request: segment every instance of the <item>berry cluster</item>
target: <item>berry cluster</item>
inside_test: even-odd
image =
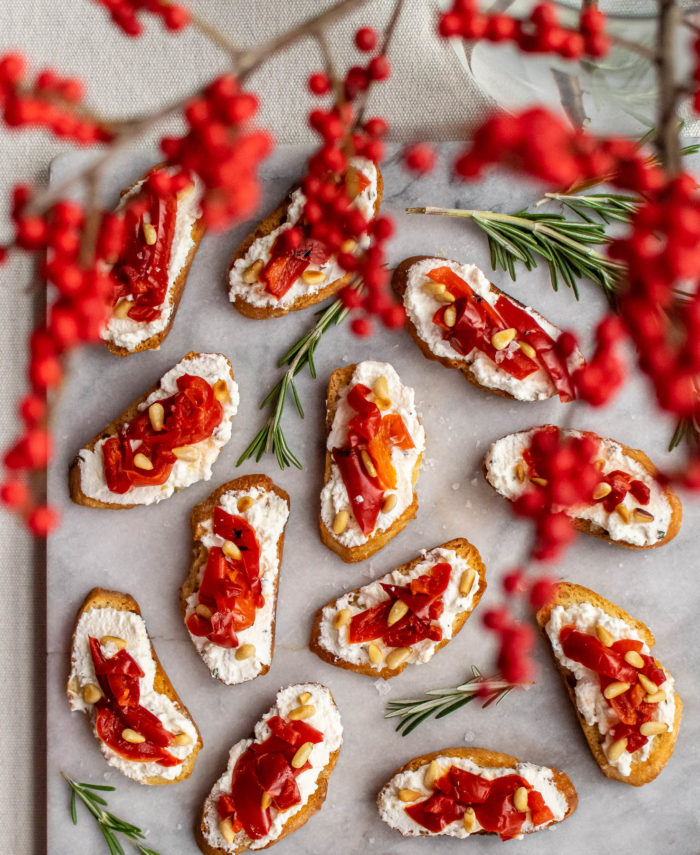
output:
[[[150,13],[161,18],[165,27],[171,31],[177,32],[187,27],[190,21],[190,13],[185,7],[163,0],[95,0],[93,1],[105,7],[113,21],[126,35],[134,37],[142,33],[143,27],[138,17],[139,13],[146,12]]]
[[[523,52],[556,54],[566,59],[577,60],[584,56],[598,58],[606,55],[610,47],[610,41],[605,32],[606,16],[594,7],[582,9],[578,30],[565,28],[560,24],[557,10],[552,2],[538,2],[527,19],[517,19],[500,12],[481,13],[477,0],[454,0],[452,8],[439,17],[439,34],[445,38],[457,36],[467,39],[484,39],[494,42],[514,42]]]
[[[599,322],[595,333],[596,349],[585,365],[576,372],[573,378],[576,388],[578,398],[593,406],[604,406],[622,385],[625,378],[625,364],[616,349],[624,337],[624,327],[619,317],[612,315],[608,315]],[[563,333],[557,343],[559,350],[565,353],[569,347],[572,353],[576,341],[571,333]]]

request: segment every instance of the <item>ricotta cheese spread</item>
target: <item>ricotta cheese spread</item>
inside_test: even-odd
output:
[[[646,546],[655,544],[665,536],[671,521],[672,509],[661,487],[645,468],[637,461],[625,453],[619,442],[605,438],[600,438],[599,458],[603,460],[601,476],[616,470],[623,471],[646,485],[650,491],[650,501],[643,509],[654,516],[651,521],[636,521],[633,516],[628,523],[615,511],[609,513],[600,501],[590,505],[573,506],[564,510],[569,516],[591,522],[596,530],[607,532],[612,540],[625,542],[637,546]],[[529,488],[528,480],[521,482],[517,477],[516,466],[522,459],[523,452],[531,445],[534,429],[511,434],[496,441],[490,448],[485,458],[486,476],[490,484],[503,496],[513,502]],[[629,492],[622,503],[631,514],[639,504]],[[563,430],[566,436],[582,436],[581,431]]]
[[[254,739],[244,739],[232,746],[226,770],[217,781],[205,802],[203,812],[203,834],[210,845],[231,853],[245,849],[262,849],[277,839],[288,822],[305,807],[317,788],[318,778],[329,763],[333,753],[339,750],[342,743],[343,730],[339,712],[328,689],[317,683],[304,683],[290,686],[279,691],[274,705],[255,726]],[[323,741],[314,745],[309,758],[310,768],[295,778],[302,801],[285,812],[272,812],[271,827],[268,834],[256,840],[251,840],[244,831],[238,832],[231,844],[225,840],[219,829],[218,801],[221,795],[230,795],[234,768],[239,758],[253,742],[263,742],[272,734],[266,722],[275,715],[287,719],[290,711],[299,706],[298,696],[306,691],[312,696],[306,703],[315,707],[315,713],[304,721],[323,733]]]
[[[639,633],[623,620],[612,617],[603,610],[586,601],[568,606],[556,606],[552,611],[546,627],[546,631],[557,660],[562,666],[571,671],[576,679],[575,694],[577,707],[588,725],[597,727],[604,739],[602,745],[606,758],[612,741],[609,732],[620,721],[603,696],[600,687],[598,674],[583,665],[565,656],[559,639],[560,631],[564,626],[573,625],[581,632],[594,634],[597,625],[604,627],[615,640],[628,639],[643,641]],[[664,670],[668,679],[658,688],[666,694],[666,699],[655,706],[654,720],[667,724],[667,731],[672,731],[675,714],[674,679]],[[625,777],[630,774],[632,762],[646,761],[651,751],[656,736],[650,736],[645,746],[633,753],[624,751],[613,764]],[[644,642],[641,652],[646,655],[650,655],[649,647]]]
[[[166,329],[175,309],[174,295],[175,285],[181,272],[184,267],[195,244],[192,232],[197,220],[202,216],[201,205],[203,186],[201,180],[193,175],[193,188],[189,191],[183,191],[178,197],[175,228],[168,265],[168,281],[166,294],[160,316],[149,322],[137,321],[129,317],[119,318],[112,316],[102,334],[103,340],[108,341],[119,347],[134,350],[138,345]],[[144,178],[121,198],[115,212],[121,212],[139,192],[144,182]]]
[[[352,515],[347,490],[336,463],[332,461],[330,478],[321,491],[321,518],[329,531],[333,533],[333,523],[336,515],[341,509],[351,513],[348,523],[342,534],[332,534],[345,547],[354,547],[365,543],[372,535],[387,529],[400,517],[413,500],[413,472],[425,448],[425,433],[415,409],[415,394],[413,389],[403,385],[395,369],[387,363],[366,361],[358,364],[348,385],[341,391],[327,443],[328,451],[345,445],[347,438],[347,426],[355,411],[347,401],[347,394],[356,384],[363,384],[371,389],[382,374],[386,378],[391,406],[382,412],[383,417],[392,412],[400,416],[415,446],[411,449],[403,450],[395,446],[391,452],[391,461],[397,473],[396,504],[389,511],[380,511],[374,531],[369,535],[364,534]]]
[[[472,264],[464,264],[451,260],[437,257],[420,260],[409,268],[403,300],[406,311],[419,336],[436,356],[460,361],[469,366],[480,386],[506,392],[518,400],[527,401],[536,401],[550,398],[558,393],[547,372],[542,367],[522,380],[515,378],[476,348],[466,355],[462,354],[442,337],[443,330],[433,322],[434,315],[442,305],[426,287],[428,273],[437,267],[448,267],[470,285],[475,292],[491,305],[496,304],[499,294],[491,290],[490,282],[481,270]],[[556,340],[562,331],[530,307],[525,307],[525,311],[532,316],[546,334]],[[567,366],[570,373],[583,365],[585,360],[577,348],[567,360]],[[518,350],[518,345],[514,339],[502,353]]]
[[[438,563],[449,563],[452,569],[449,583],[441,598],[445,608],[436,623],[441,627],[443,640],[452,639],[454,620],[457,614],[471,610],[474,597],[479,587],[479,575],[474,571],[471,585],[466,595],[459,592],[462,575],[470,566],[466,559],[453,550],[440,547],[422,553],[424,558],[408,573],[395,570],[359,589],[348,593],[323,609],[319,635],[319,644],[339,659],[357,665],[370,666],[379,672],[385,667],[384,656],[394,648],[387,647],[380,638],[372,642],[382,651],[382,660],[377,663],[370,662],[367,643],[348,643],[349,626],[335,627],[334,622],[339,610],[347,609],[354,615],[373,607],[389,598],[380,584],[406,585],[427,572]],[[434,655],[439,642],[429,639],[425,639],[412,645],[410,657],[406,661],[410,664],[429,662]]]
[[[223,417],[211,437],[192,446],[199,451],[198,459],[192,461],[176,460],[168,480],[164,484],[133,487],[123,494],[116,493],[109,490],[104,476],[102,447],[108,437],[99,440],[92,450],[84,448],[78,453],[82,492],[87,496],[105,503],[131,505],[149,505],[170,497],[176,491],[202,480],[210,480],[212,473],[212,467],[221,450],[231,437],[232,419],[237,411],[239,400],[238,386],[231,376],[229,362],[223,355],[214,353],[201,353],[192,358],[183,359],[161,377],[160,386],[139,406],[139,410],[147,409],[153,402],[169,397],[177,392],[177,379],[186,374],[200,376],[213,386],[219,379],[226,382],[229,394],[228,400],[222,401]]]
[[[197,746],[199,738],[196,728],[190,718],[184,714],[168,696],[154,690],[156,666],[144,620],[140,615],[130,611],[108,607],[104,608],[89,608],[81,615],[76,628],[72,651],[72,658],[68,692],[70,710],[86,712],[94,720],[93,711],[94,707],[83,699],[82,690],[87,684],[98,685],[89,645],[89,636],[99,639],[107,635],[122,639],[126,642],[126,650],[138,664],[145,675],[139,679],[140,704],[159,718],[163,726],[173,734],[186,733],[191,737],[193,743],[182,746],[170,745],[167,750],[183,762]],[[167,767],[154,762],[144,762],[128,760],[99,740],[100,748],[108,763],[133,780],[143,783],[147,778],[157,776],[172,780],[182,773],[182,764]],[[103,654],[108,658],[116,654],[119,648],[112,641],[102,645]]]
[[[399,799],[399,790],[408,789],[420,793],[420,801],[432,795],[433,790],[425,785],[426,774],[430,764],[426,764],[412,771],[405,771],[395,774],[380,793],[378,799],[378,810],[382,820],[405,836],[416,836],[420,834],[438,835],[465,838],[483,829],[476,818],[471,832],[467,832],[461,819],[448,824],[440,832],[430,832],[411,818],[405,811],[407,804]],[[442,756],[435,759],[446,770],[452,765],[488,780],[514,774],[521,776],[541,794],[547,807],[552,811],[554,818],[548,825],[562,820],[568,811],[568,802],[565,796],[555,785],[553,769],[522,762],[513,767],[483,767],[467,758]],[[523,834],[534,829],[529,813],[522,827]],[[538,829],[547,827],[543,823]]]
[[[225,493],[217,503],[226,513],[244,518],[254,530],[260,549],[259,569],[264,606],[256,611],[254,623],[246,629],[237,632],[239,647],[245,644],[253,644],[256,653],[248,659],[236,660],[237,648],[224,648],[203,637],[190,634],[193,643],[214,677],[229,685],[241,683],[256,677],[264,667],[271,665],[273,649],[273,625],[276,607],[277,584],[280,570],[278,542],[283,533],[289,514],[289,506],[287,502],[271,490],[255,487],[248,490],[235,490]],[[202,524],[203,533],[199,541],[208,549],[225,544],[224,538],[214,534],[211,517]],[[198,603],[198,591],[201,584],[206,566],[205,561],[200,570],[195,592],[187,599],[186,618],[194,612]],[[253,498],[253,504],[244,511],[238,510],[237,503],[243,497]]]
[[[315,284],[307,284],[300,277],[279,300],[267,291],[262,283],[257,282],[250,284],[243,281],[243,274],[255,261],[262,260],[265,264],[270,260],[272,246],[279,235],[293,226],[301,219],[306,202],[305,194],[299,187],[291,195],[284,222],[270,233],[254,241],[244,256],[235,260],[229,275],[229,296],[231,303],[240,298],[253,306],[272,308],[286,307],[301,297],[314,294],[346,275],[346,271],[340,267],[335,256],[331,256],[324,264],[310,264],[307,269],[324,272],[324,280]],[[369,220],[374,218],[378,191],[378,175],[376,166],[372,161],[359,157],[350,158],[350,165],[365,175],[370,181],[369,185],[356,196],[351,205],[357,209]],[[356,253],[367,248],[370,242],[368,236],[363,236],[354,251]]]

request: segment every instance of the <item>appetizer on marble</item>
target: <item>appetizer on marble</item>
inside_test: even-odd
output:
[[[576,808],[578,800],[575,788],[565,773],[556,769],[519,761],[515,757],[481,748],[451,748],[416,757],[395,772],[379,793],[377,803],[381,819],[404,836],[445,836],[466,838],[474,834],[497,834],[505,841],[550,827],[571,815]]]
[[[190,352],[161,378],[158,383],[132,404],[80,450],[70,467],[69,478],[70,494],[73,501],[89,507],[116,509],[153,504],[170,497],[173,493],[202,480],[210,480],[213,464],[231,435],[233,417],[237,411],[239,396],[231,365],[222,354]]]
[[[426,663],[458,633],[478,603],[486,588],[485,568],[477,549],[465,539],[457,538],[429,550],[375,581],[349,592],[319,609],[313,624],[310,647],[321,659],[344,669],[385,679],[398,675],[409,665]]]
[[[311,237],[307,225],[302,221],[306,198],[302,188],[297,188],[248,235],[238,248],[230,264],[228,275],[228,288],[229,298],[235,308],[244,315],[257,319],[276,317],[317,304],[338,291],[350,281],[350,275],[339,266],[336,256],[329,254],[321,243]],[[350,160],[347,181],[348,187],[354,187],[355,197],[352,204],[369,220],[377,215],[382,200],[383,182],[380,171],[373,162],[364,158],[356,157]],[[304,238],[300,246],[292,252],[279,238],[288,228],[300,226],[304,232]],[[369,246],[369,238],[365,236],[356,245],[343,248],[349,252],[356,252]]]
[[[673,676],[650,654],[656,640],[646,626],[600,595],[581,586],[570,583],[559,583],[553,600],[538,611],[537,622],[551,647],[556,665],[562,677],[593,755],[605,776],[635,786],[646,784],[658,776],[672,754],[681,719],[682,701],[675,692]]]
[[[558,395],[562,402],[569,402],[576,397],[571,375],[585,363],[578,347],[565,359],[559,353],[554,343],[562,331],[533,309],[525,306],[493,285],[476,266],[436,257],[415,256],[406,259],[398,265],[393,274],[392,287],[405,305],[409,332],[424,355],[462,373],[470,383],[494,394],[522,401],[538,401]]]
[[[314,682],[292,685],[279,691],[273,706],[256,725],[252,738],[242,739],[231,748],[227,767],[205,800],[196,832],[198,845],[205,855],[222,855],[269,847],[306,823],[311,816],[321,808],[326,796],[328,780],[339,756],[343,732],[340,715],[330,691],[324,686]]]
[[[387,363],[366,361],[335,370],[330,377],[327,397],[326,420],[327,437],[324,485],[321,493],[320,534],[322,542],[347,562],[362,561],[374,554],[399,533],[416,514],[418,503],[415,488],[425,444],[425,433],[416,412],[413,389],[404,385],[393,367]]]
[[[125,775],[142,784],[161,785],[176,783],[189,777],[202,744],[201,736],[187,709],[182,703],[161,665],[149,637],[137,602],[127,594],[95,588],[88,595],[78,611],[71,649],[71,672],[66,688],[71,710],[86,712],[107,762]]]
[[[181,608],[192,642],[214,677],[229,685],[245,682],[269,671],[274,651],[277,597],[286,523],[289,515],[289,496],[264,475],[249,475],[224,484],[193,509],[191,519],[194,548],[193,562],[180,593]]]
[[[598,445],[594,463],[600,472],[600,482],[594,489],[590,502],[563,509],[573,520],[578,530],[626,547],[645,549],[661,546],[674,538],[680,529],[682,510],[679,498],[670,488],[662,486],[656,479],[657,469],[644,452],[590,432],[563,430],[563,435],[591,437]],[[530,482],[538,478],[536,453],[531,448],[532,435],[537,431],[558,429],[551,424],[511,434],[495,441],[487,453],[484,464],[484,476],[494,489],[511,502],[530,488]]]

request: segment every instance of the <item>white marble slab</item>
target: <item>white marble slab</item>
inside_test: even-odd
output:
[[[207,236],[196,258],[173,330],[161,349],[121,360],[98,348],[78,355],[56,413],[57,458],[50,475],[51,500],[62,508],[63,524],[48,546],[48,835],[50,855],[94,855],[106,850],[93,820],[79,807],[79,828],[70,825],[67,790],[59,769],[80,780],[115,784],[109,808],[150,831],[149,843],[163,855],[197,855],[192,829],[200,802],[224,766],[229,745],[248,734],[281,685],[312,678],[327,683],[335,694],[345,723],[345,742],[324,808],[304,828],[279,844],[280,855],[326,855],[331,848],[350,855],[498,850],[498,839],[405,841],[379,820],[373,803],[379,787],[394,769],[413,756],[447,746],[480,745],[565,769],[579,790],[580,808],[564,825],[509,846],[523,854],[614,852],[647,855],[667,849],[680,853],[698,852],[697,770],[700,735],[699,652],[698,505],[688,501],[681,533],[668,547],[648,552],[631,551],[581,536],[558,569],[563,577],[591,587],[647,622],[656,634],[658,656],[674,674],[686,707],[674,757],[657,781],[639,790],[603,778],[592,758],[543,644],[536,650],[540,671],[536,685],[483,712],[474,704],[440,722],[428,722],[404,739],[383,718],[385,700],[416,695],[429,688],[460,683],[473,663],[488,670],[495,648],[480,626],[480,613],[500,600],[499,580],[526,548],[530,531],[480,477],[480,463],[490,442],[511,430],[567,419],[647,450],[655,460],[663,460],[670,426],[652,413],[643,381],[632,382],[612,408],[598,412],[549,402],[522,405],[479,392],[455,373],[424,359],[406,333],[380,333],[365,341],[353,338],[346,327],[329,332],[317,353],[319,381],[302,376],[298,383],[308,416],[301,422],[290,404],[284,428],[305,469],[280,472],[271,458],[236,469],[235,460],[260,426],[259,401],[279,375],[274,362],[313,320],[312,310],[265,322],[246,320],[229,307],[223,282],[228,258],[250,226],[245,223],[226,234]],[[265,471],[290,493],[292,505],[280,587],[276,654],[270,674],[240,687],[226,687],[211,679],[189,640],[179,614],[177,593],[190,559],[189,510],[219,484],[238,475]],[[318,495],[322,471],[325,381],[332,368],[367,357],[392,361],[404,381],[414,386],[428,438],[425,464],[419,481],[420,511],[404,532],[368,563],[347,566],[321,545],[317,533]],[[96,585],[128,591],[137,598],[163,664],[202,731],[205,746],[188,781],[170,787],[144,788],[107,767],[81,714],[70,714],[64,692],[73,615],[88,590]],[[157,506],[124,511],[94,510],[73,505],[67,496],[66,467],[79,447],[190,349],[222,351],[230,357],[240,384],[241,404],[231,440],[215,466],[212,482],[198,484]],[[322,603],[455,535],[468,537],[480,549],[488,570],[489,588],[480,608],[458,637],[427,666],[412,668],[388,684],[331,667],[308,652],[307,643],[313,613]],[[392,161],[385,165],[385,210],[396,218],[399,230],[391,249],[391,263],[416,253],[437,253],[489,267],[484,238],[464,222],[404,215],[408,204],[441,204],[514,210],[537,192],[504,175],[467,187],[451,179],[445,168],[417,183]],[[501,272],[494,281],[560,324],[585,334],[604,305],[594,286],[584,285],[580,304],[568,292],[553,294],[544,269],[510,282]],[[305,153],[296,147],[279,150],[264,167],[265,206],[273,206],[301,171]],[[143,154],[128,154],[109,177],[111,199],[153,161]],[[72,155],[54,164],[54,181],[83,162],[84,155]]]

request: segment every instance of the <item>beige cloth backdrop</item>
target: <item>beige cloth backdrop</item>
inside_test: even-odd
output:
[[[156,20],[148,20],[146,35],[139,39],[128,39],[112,26],[103,10],[87,0],[7,0],[0,4],[0,53],[12,48],[26,53],[34,70],[46,66],[80,77],[88,83],[89,102],[107,115],[117,117],[146,112],[186,94],[227,66],[225,55],[192,30],[175,37],[165,32]],[[43,566],[23,528],[6,515],[0,513],[0,584],[5,592],[0,657],[2,773],[0,780],[0,852],[16,854],[40,851],[43,828],[43,685],[44,681]],[[451,48],[433,35],[435,6],[430,0],[407,0],[392,52],[394,79],[376,88],[370,108],[390,119],[394,139],[460,137],[476,119],[487,102],[465,76]],[[280,142],[301,142],[312,138],[304,119],[312,102],[303,85],[309,71],[321,65],[316,43],[306,40],[266,64],[249,83],[262,99],[261,124],[272,129]],[[0,355],[3,381],[0,385],[0,446],[5,447],[15,433],[15,406],[24,389],[25,343],[31,324],[28,265],[19,259],[0,269]],[[194,0],[187,5],[242,45],[256,44],[332,4],[329,0]],[[13,132],[0,130],[0,242],[9,236],[5,200],[16,181],[46,181],[50,160],[68,147],[51,141],[46,134],[32,131]],[[381,27],[394,4],[389,0],[370,0],[362,10],[332,28],[331,44],[340,68],[357,61],[351,40],[354,29],[365,22]]]

